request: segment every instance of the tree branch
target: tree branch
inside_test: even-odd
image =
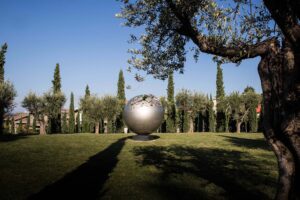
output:
[[[276,22],[280,28],[286,38],[292,44],[294,48],[300,48],[300,24],[299,26],[298,21],[300,18],[300,5],[299,0],[264,0],[264,3],[270,12],[272,16],[272,17]]]
[[[271,45],[277,43],[276,38],[271,38],[256,44],[252,45],[244,44],[239,45],[241,46],[231,47],[225,46],[221,44],[217,44],[216,42],[205,36],[200,33],[197,29],[192,26],[189,18],[181,12],[179,8],[178,9],[172,0],[165,0],[174,14],[181,24],[181,27],[175,30],[180,34],[190,38],[198,47],[202,52],[219,56],[227,58],[234,62],[238,62],[244,59],[265,55]]]

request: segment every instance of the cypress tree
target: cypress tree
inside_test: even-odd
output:
[[[85,96],[86,98],[90,96],[90,90],[88,85],[87,84],[85,91]]]
[[[166,128],[168,133],[176,132],[176,110],[174,98],[174,87],[173,72],[170,72],[169,74],[168,81],[167,94],[168,92],[167,102],[168,100],[167,109],[167,113]]]
[[[4,83],[4,71],[5,59],[5,55],[7,51],[7,47],[8,47],[6,43],[3,45],[2,46],[0,52],[0,83]]]
[[[34,115],[32,127],[32,132],[35,134],[37,132],[36,125],[36,118]]]
[[[56,105],[56,107],[52,109],[56,112],[54,116],[51,116],[49,120],[50,122],[49,126],[48,127],[49,133],[60,133],[61,131],[61,105]],[[53,95],[61,93],[61,81],[60,70],[60,66],[57,62],[54,73],[54,77],[52,81],[52,83]]]
[[[69,133],[74,133],[75,131],[75,121],[74,106],[74,95],[72,91],[71,93],[70,103],[69,112]]]
[[[2,45],[0,52],[0,84],[4,84],[4,71],[5,59],[5,55],[7,51],[7,44],[5,43],[6,44]],[[3,132],[4,115],[5,114],[4,112],[4,108],[1,104],[0,107],[0,134],[4,133]]]
[[[121,105],[121,110],[123,110],[126,102],[125,91],[125,82],[123,72],[124,71],[120,70],[118,80],[118,86],[117,97]],[[115,127],[116,125],[117,132],[122,132],[124,127],[123,116],[121,111],[120,113],[116,118]]]
[[[213,100],[211,94],[210,97],[209,106],[208,104],[209,108],[208,107],[209,120],[209,132],[215,132],[215,114],[213,108],[214,105]]]
[[[217,131],[220,132],[224,132],[225,130],[225,119],[224,102],[225,93],[224,89],[223,74],[223,73],[220,62],[219,64],[218,62],[217,67],[216,86],[216,91],[217,109],[217,116],[216,120],[217,124]]]
[[[68,132],[67,117],[65,112],[63,113],[62,128],[62,133],[68,133]]]
[[[57,93],[61,92],[61,82],[60,71],[60,67],[59,63],[57,63],[55,68],[54,75],[54,79],[52,80],[53,88],[53,93]]]
[[[90,129],[90,124],[87,118],[86,117],[86,113],[83,112],[82,115],[82,131],[83,133],[87,133],[90,132],[91,128]],[[90,95],[90,90],[88,85],[87,84],[85,91],[85,100],[90,97],[91,93]]]

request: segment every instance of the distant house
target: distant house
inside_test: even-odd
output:
[[[11,130],[11,123],[13,120],[14,122],[14,130],[9,132],[11,132],[17,134],[18,134],[19,126],[22,125],[22,128],[24,131],[27,124],[28,117],[30,114],[30,126],[32,129],[34,118],[35,117],[31,114],[24,112],[19,112],[21,113],[16,113],[5,116],[4,121],[5,122],[11,122],[8,124],[10,124],[9,130]],[[75,115],[75,120],[78,114],[79,114],[80,119],[80,123],[82,120],[82,116],[80,111],[79,113],[79,109],[75,109],[74,111]],[[67,122],[69,118],[69,110],[67,109],[62,109],[61,112],[62,114],[65,113],[67,114]],[[40,121],[36,120],[36,127],[37,131],[39,130],[40,126],[39,122]],[[47,122],[47,115],[45,118]],[[77,123],[76,119],[75,121],[75,125]]]

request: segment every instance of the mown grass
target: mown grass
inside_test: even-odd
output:
[[[156,134],[160,137],[154,141],[141,142],[130,139],[131,135],[117,134],[100,135],[84,134],[11,137],[0,137],[0,199],[80,199],[149,199],[153,200],[164,199],[270,199],[274,197],[277,177],[277,166],[275,157],[273,153],[265,142],[261,134],[234,134],[197,133],[193,134]]]

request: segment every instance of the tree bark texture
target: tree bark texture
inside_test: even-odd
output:
[[[300,180],[300,102],[299,96],[300,90],[300,79],[299,62],[300,56],[299,51],[292,50],[291,46],[286,42],[283,48],[275,45],[271,45],[267,53],[263,55],[258,68],[263,92],[264,114],[264,133],[265,137],[272,148],[277,158],[279,171],[278,188],[276,196],[276,199],[280,200],[293,199],[300,199],[300,189],[299,191]]]

